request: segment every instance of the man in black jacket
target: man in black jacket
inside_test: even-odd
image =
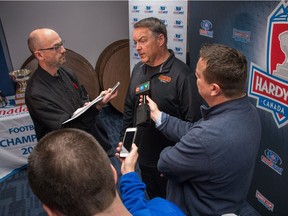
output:
[[[167,31],[165,26],[158,18],[150,17],[141,20],[134,25],[133,39],[135,43],[136,49],[142,61],[135,65],[132,73],[130,85],[126,96],[123,120],[123,126],[121,140],[126,128],[136,126],[137,118],[137,110],[139,103],[139,95],[135,93],[140,84],[150,81],[150,97],[157,102],[158,106],[166,112],[181,119],[194,122],[201,118],[200,107],[202,103],[202,99],[198,93],[195,74],[185,63],[176,58],[172,50],[168,50],[167,45]],[[176,144],[166,138],[155,128],[153,123],[138,126],[138,135],[135,142],[139,147],[139,165],[141,170],[142,180],[147,184],[147,192],[150,198],[166,196],[166,191],[167,179],[160,174],[157,169],[157,164],[160,153],[164,148]]]
[[[101,107],[117,95],[117,91],[113,94],[109,93],[110,89],[101,93],[105,96],[102,101],[91,107],[84,113],[70,122],[63,124],[62,123],[70,118],[75,111],[89,102],[87,96],[74,73],[67,68],[62,67],[66,60],[65,55],[66,50],[63,45],[63,42],[58,33],[51,29],[45,28],[40,28],[31,32],[28,39],[28,45],[31,52],[38,59],[38,67],[30,79],[27,86],[25,96],[25,101],[34,124],[37,138],[39,140],[48,132],[62,128],[77,128],[85,131],[93,135],[100,143],[109,156],[114,156],[114,151],[109,141],[106,131],[97,119],[97,115]]]

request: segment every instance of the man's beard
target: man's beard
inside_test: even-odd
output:
[[[58,62],[60,65],[60,66],[64,64],[65,62],[66,64],[66,57],[64,53],[63,56],[60,57]]]
[[[58,68],[64,64],[65,64],[66,60],[65,58],[62,60],[60,60],[56,62],[49,62],[48,64],[50,68]]]

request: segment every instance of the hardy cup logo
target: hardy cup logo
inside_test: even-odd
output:
[[[272,113],[274,119],[279,129],[288,123],[288,3],[280,2],[268,18],[267,29],[267,43],[266,52],[267,60],[266,58],[267,65],[266,70],[261,69],[255,64],[251,62],[249,86],[249,96],[257,99],[257,107],[258,107]]]

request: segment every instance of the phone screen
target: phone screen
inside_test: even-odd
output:
[[[136,128],[128,128],[125,133],[123,141],[123,146],[120,152],[120,157],[126,157],[129,153],[131,149],[132,143],[134,142],[136,135]]]
[[[126,150],[130,151],[131,149],[132,144],[134,139],[134,136],[136,131],[128,131],[130,132],[126,132],[123,142],[123,144],[126,149]]]

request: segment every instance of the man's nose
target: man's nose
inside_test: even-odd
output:
[[[136,50],[140,50],[141,48],[140,44],[138,43],[136,43]]]
[[[65,53],[66,51],[65,47],[62,45],[60,48],[61,53]]]

